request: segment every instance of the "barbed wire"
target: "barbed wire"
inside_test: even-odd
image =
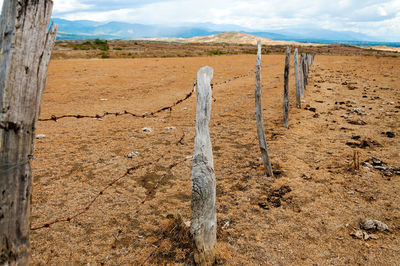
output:
[[[0,170],[0,173],[3,174],[7,173],[20,166],[27,164],[29,161],[29,159],[26,159],[19,162],[13,163],[2,164],[1,163],[0,168],[5,168],[7,169]]]
[[[131,174],[140,168],[146,167],[154,164],[160,161],[165,156],[163,155],[158,158],[149,162],[142,163],[134,167],[128,168],[125,173],[111,182],[106,185],[91,201],[78,211],[74,214],[63,218],[57,218],[52,221],[43,224],[39,226],[35,226],[30,229],[33,231],[48,228],[52,225],[62,222],[68,222],[87,212],[104,192],[125,177]],[[225,109],[221,112],[213,115],[212,118],[218,117],[228,112],[237,106],[252,95],[251,90],[247,94],[242,97],[230,107]],[[162,175],[158,181],[148,193],[150,195],[155,192],[159,185],[168,173]],[[169,171],[183,163],[189,159],[185,157],[185,159],[171,164],[166,168],[170,170]],[[253,118],[254,114],[249,117],[241,120],[235,123],[233,123],[226,129],[224,131],[228,130],[239,123],[243,123],[243,122]],[[177,144],[179,143],[183,144],[182,142],[185,135],[191,131],[195,125],[191,125],[185,132],[187,132],[178,140]],[[228,82],[216,84],[219,85],[224,84],[232,81],[238,79],[237,78],[233,79],[229,79]],[[193,93],[196,86],[195,82],[193,87],[192,92]],[[140,203],[144,204],[146,202],[146,198]],[[250,74],[252,70],[250,70],[248,75]],[[266,84],[270,84],[271,82]]]

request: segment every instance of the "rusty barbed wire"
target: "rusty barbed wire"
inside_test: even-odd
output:
[[[152,165],[160,161],[165,156],[163,155],[158,158],[149,162],[144,163],[127,169],[125,173],[106,185],[102,190],[100,190],[92,200],[82,208],[72,215],[62,218],[57,218],[51,221],[38,226],[31,227],[31,231],[36,231],[41,229],[48,228],[53,225],[62,222],[68,222],[89,211],[93,205],[104,193],[108,189],[125,177],[131,174],[138,169]],[[218,117],[231,110],[237,106],[242,102],[247,99],[252,95],[251,89],[246,95],[242,97],[236,102],[231,106],[223,111],[212,116],[212,118]],[[162,175],[158,181],[148,193],[148,196],[153,194],[163,179],[168,173]],[[171,164],[167,167],[169,171],[183,163],[189,159],[187,158]],[[174,104],[176,105],[182,102],[190,97],[193,93],[196,87],[196,82],[195,82],[191,92],[187,94],[185,98],[179,100]],[[248,118],[246,118],[232,124],[226,129],[225,129],[219,133],[222,134],[221,132],[228,130],[239,123],[242,123],[252,118],[254,116],[252,115]],[[250,75],[251,69],[248,74],[235,77],[224,82],[215,84],[218,85],[228,83],[241,77]],[[179,143],[183,144],[182,142],[186,134],[185,134],[178,140],[177,144]],[[194,125],[191,125],[185,132],[190,132]],[[143,204],[146,202],[146,198],[140,203]],[[266,84],[273,83],[270,82]],[[140,212],[138,210],[136,213]]]

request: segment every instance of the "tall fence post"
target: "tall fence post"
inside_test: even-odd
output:
[[[302,56],[302,65],[303,69],[304,89],[306,89],[306,85],[308,84],[308,75],[307,62],[307,58],[306,53],[303,53]]]
[[[295,48],[294,55],[294,69],[295,73],[296,91],[296,104],[297,108],[301,108],[301,92],[299,75],[298,58],[298,48]]]
[[[301,97],[304,97],[304,87],[305,89],[304,80],[303,61],[303,57],[300,53],[299,60],[299,71],[300,87],[300,93]]]
[[[273,173],[268,153],[267,143],[266,142],[262,115],[261,92],[261,43],[262,42],[258,41],[258,48],[257,57],[256,72],[255,95],[256,118],[257,122],[257,131],[261,153],[265,170],[268,177],[273,177]]]
[[[286,53],[285,61],[284,78],[284,96],[283,115],[283,121],[284,127],[288,128],[289,104],[289,77],[290,57],[290,52],[291,54],[290,48],[291,47],[287,46]]]
[[[209,130],[212,97],[211,82],[213,75],[213,69],[207,66],[200,69],[197,75],[197,99],[196,122],[194,146],[194,152],[192,172],[192,180],[193,184],[192,189],[191,216],[191,230],[194,240],[194,260],[197,265],[213,265],[215,261],[216,229],[217,225],[216,216],[216,183],[214,169],[212,147]]]
[[[36,125],[40,111],[42,93],[46,83],[47,68],[49,63],[52,49],[55,41],[57,29],[52,27],[47,33],[53,5],[51,0],[22,1],[12,0],[5,0],[3,4],[0,29],[0,164],[0,265],[29,265],[30,249],[29,239],[32,178],[31,167],[29,162],[33,149],[33,144]]]

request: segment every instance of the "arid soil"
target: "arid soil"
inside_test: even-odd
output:
[[[284,56],[280,55],[264,55],[262,65],[264,120],[269,150],[275,174],[274,178],[265,177],[258,145],[254,111],[255,55],[224,55],[216,56],[183,58],[93,59],[51,60],[47,85],[43,97],[41,119],[66,115],[102,115],[106,112],[145,114],[171,105],[191,92],[199,68],[207,64],[214,68],[212,117],[210,126],[217,183],[217,265],[397,265],[400,260],[400,141],[400,62],[398,58],[384,57],[317,55],[311,70],[302,109],[295,108],[293,67],[290,74],[291,106],[288,130],[282,126]],[[185,222],[190,221],[191,176],[196,98],[196,94],[169,110],[143,118],[130,115],[107,115],[102,118],[66,118],[39,122],[36,134],[46,135],[35,141],[35,159],[33,163],[34,187],[32,203],[32,263],[41,265],[72,264],[116,265],[191,264],[192,245]],[[388,225],[389,231],[368,232],[360,229],[360,219],[377,219]],[[363,240],[350,235],[359,231],[374,235],[374,239]],[[354,151],[359,153],[360,170],[354,169]],[[151,132],[144,132],[142,128],[151,128]]]

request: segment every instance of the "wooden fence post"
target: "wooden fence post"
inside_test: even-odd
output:
[[[255,95],[256,118],[257,122],[257,131],[261,153],[262,154],[263,162],[267,177],[273,177],[273,173],[268,153],[267,143],[266,142],[264,130],[262,114],[261,93],[261,43],[262,42],[258,41],[258,50],[257,57],[256,72]]]
[[[283,121],[284,127],[288,128],[289,104],[289,76],[290,56],[290,52],[291,54],[290,48],[291,47],[287,46],[286,53],[285,61],[284,80],[284,96],[283,115]]]
[[[304,89],[306,89],[306,85],[308,84],[308,77],[307,60],[307,54],[305,53],[302,54],[303,62],[302,67],[303,67],[304,83]]]
[[[295,48],[294,55],[294,69],[295,73],[296,89],[296,104],[297,108],[301,108],[301,91],[299,75],[298,58],[298,48]]]
[[[32,175],[29,160],[33,150],[33,144],[36,125],[40,111],[42,93],[46,83],[47,68],[49,63],[52,49],[55,41],[57,29],[52,27],[47,31],[52,10],[53,4],[52,0],[19,1],[15,0],[4,0],[0,28],[0,164],[0,265],[28,265],[30,246],[29,242]]]
[[[299,59],[299,71],[300,87],[300,91],[301,97],[304,97],[304,87],[305,89],[304,80],[303,61],[303,58],[302,54],[300,54]]]
[[[191,216],[191,230],[194,240],[194,260],[197,265],[213,265],[215,261],[216,229],[217,225],[216,216],[216,183],[214,169],[212,147],[209,130],[209,126],[212,98],[211,81],[213,77],[213,69],[207,66],[200,69],[197,75],[197,100],[196,121],[193,164],[192,171],[192,180],[193,184],[192,189]]]

